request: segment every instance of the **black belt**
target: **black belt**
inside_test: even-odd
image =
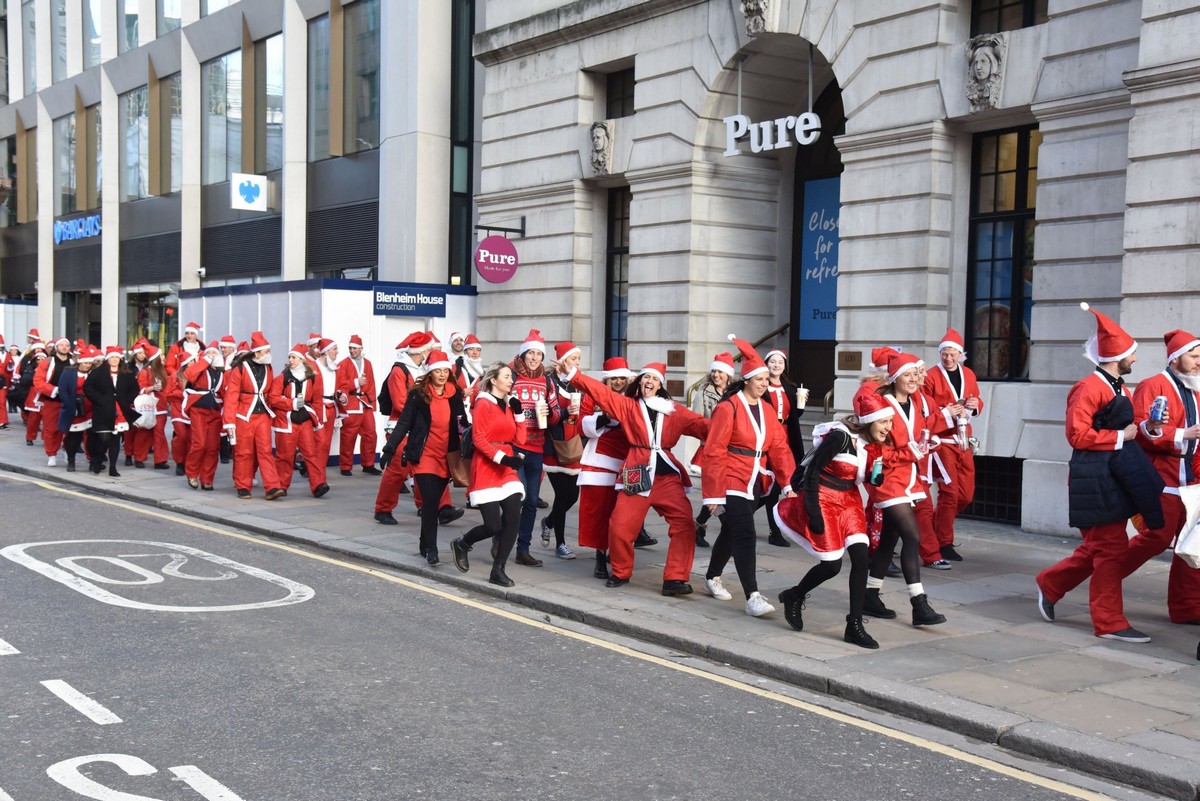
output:
[[[763,456],[766,452],[733,446],[728,446],[727,448],[728,452],[738,455],[757,457]]]
[[[832,476],[821,474],[818,480],[820,485],[832,489],[842,491],[853,489],[857,484],[854,480],[843,479]]]

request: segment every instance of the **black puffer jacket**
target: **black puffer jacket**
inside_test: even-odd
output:
[[[431,424],[431,413],[429,405],[420,391],[416,387],[410,392],[399,418],[382,451],[390,459],[407,435],[407,439],[402,452],[402,464],[415,465],[420,462],[429,435]],[[447,389],[453,392],[449,399],[450,411],[450,424],[448,450],[455,451],[460,450],[460,427],[465,421],[465,411],[462,392],[456,384],[447,383]]]
[[[1109,451],[1074,450],[1069,464],[1069,525],[1076,528],[1088,528],[1127,520],[1136,513],[1141,513],[1148,528],[1157,529],[1165,525],[1161,505],[1161,494],[1165,484],[1147,455],[1136,442],[1127,441],[1120,450]],[[1131,402],[1123,395],[1117,397],[1095,414],[1092,426],[1098,430],[1121,430],[1134,421]]]

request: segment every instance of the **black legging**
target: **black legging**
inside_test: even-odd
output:
[[[845,548],[851,562],[851,570],[849,580],[849,603],[850,615],[861,618],[869,565],[868,546],[863,543],[856,543]],[[827,561],[821,561],[814,565],[796,586],[796,590],[801,599],[822,583],[836,576],[841,571],[842,559]]]
[[[437,551],[437,541],[440,509],[437,502],[423,503],[419,513],[421,524],[419,541],[421,554],[430,550]],[[441,498],[450,479],[431,474],[417,473],[414,477],[414,481],[423,499],[434,499]]]
[[[897,542],[901,541],[901,567],[906,583],[912,585],[920,582],[920,557],[919,552],[920,532],[914,509],[910,504],[905,503],[883,508],[883,525],[880,541],[872,557],[870,571],[872,577],[880,579],[884,578]]]
[[[773,511],[781,495],[782,489],[777,482],[763,501],[767,509],[766,515],[770,534],[776,537],[781,537],[782,535],[773,515]]]
[[[554,492],[554,501],[550,512],[546,519],[555,532],[556,545],[565,545],[565,527],[568,511],[578,502],[579,490],[577,482],[577,476],[566,473],[552,472],[546,472]]]
[[[498,535],[500,537],[497,554],[492,567],[504,567],[516,541],[519,528],[523,499],[518,492],[498,501],[484,503],[478,506],[483,520],[482,525],[475,526],[462,537],[464,543],[469,546]]]
[[[754,501],[737,496],[727,495],[725,499],[724,511],[720,518],[720,531],[712,546],[709,567],[706,573],[707,580],[720,576],[732,555],[739,579],[747,598],[757,590],[754,513],[762,501]]]
[[[123,437],[112,432],[97,432],[97,446],[92,453],[91,469],[95,472],[100,472],[103,455],[107,450],[109,470],[115,472]]]

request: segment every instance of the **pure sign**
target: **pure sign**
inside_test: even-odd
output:
[[[515,247],[505,236],[493,235],[485,238],[478,245],[475,256],[475,265],[479,275],[489,282],[498,284],[506,282],[514,276],[519,264],[518,255]]]

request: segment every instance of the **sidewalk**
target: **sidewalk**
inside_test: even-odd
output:
[[[1150,645],[1127,645],[1092,636],[1085,585],[1058,604],[1056,624],[1039,618],[1032,575],[1071,551],[1077,541],[1029,534],[1009,526],[966,521],[959,524],[958,543],[965,560],[949,571],[923,570],[922,578],[933,606],[949,618],[945,625],[914,629],[901,580],[887,580],[883,599],[899,613],[896,621],[868,620],[868,630],[882,645],[873,652],[842,643],[848,568],[809,597],[802,634],[789,629],[781,610],[759,620],[746,616],[732,563],[725,573],[734,601],[717,602],[702,591],[709,550],[698,548],[690,597],[666,598],[660,595],[666,527],[652,512],[647,527],[661,544],[639,551],[632,583],[614,591],[592,577],[592,551],[583,550],[575,561],[558,560],[535,539],[532,553],[545,561],[544,568],[508,567],[516,586],[506,591],[489,584],[482,561],[465,576],[453,567],[448,542],[479,521],[473,511],[439,532],[442,564],[431,569],[416,553],[418,524],[410,495],[401,496],[396,528],[377,525],[371,516],[379,479],[356,472],[352,478],[330,471],[331,492],[322,500],[312,499],[304,479],[296,475],[289,497],[276,501],[235,499],[227,464],[218,469],[215,493],[194,492],[173,472],[118,466],[122,477],[92,476],[81,459],[81,473],[47,467],[41,443],[27,448],[17,427],[0,434],[0,469],[78,486],[136,502],[346,554],[751,671],[812,690],[929,723],[980,740],[1177,799],[1200,799],[1200,666],[1195,660],[1200,627],[1172,625],[1164,611],[1168,562],[1161,556],[1125,582],[1126,613],[1134,624],[1154,638]],[[769,547],[761,512],[758,563],[761,591],[774,603],[779,591],[794,584],[814,561],[799,549]],[[574,512],[566,540],[575,547]]]

